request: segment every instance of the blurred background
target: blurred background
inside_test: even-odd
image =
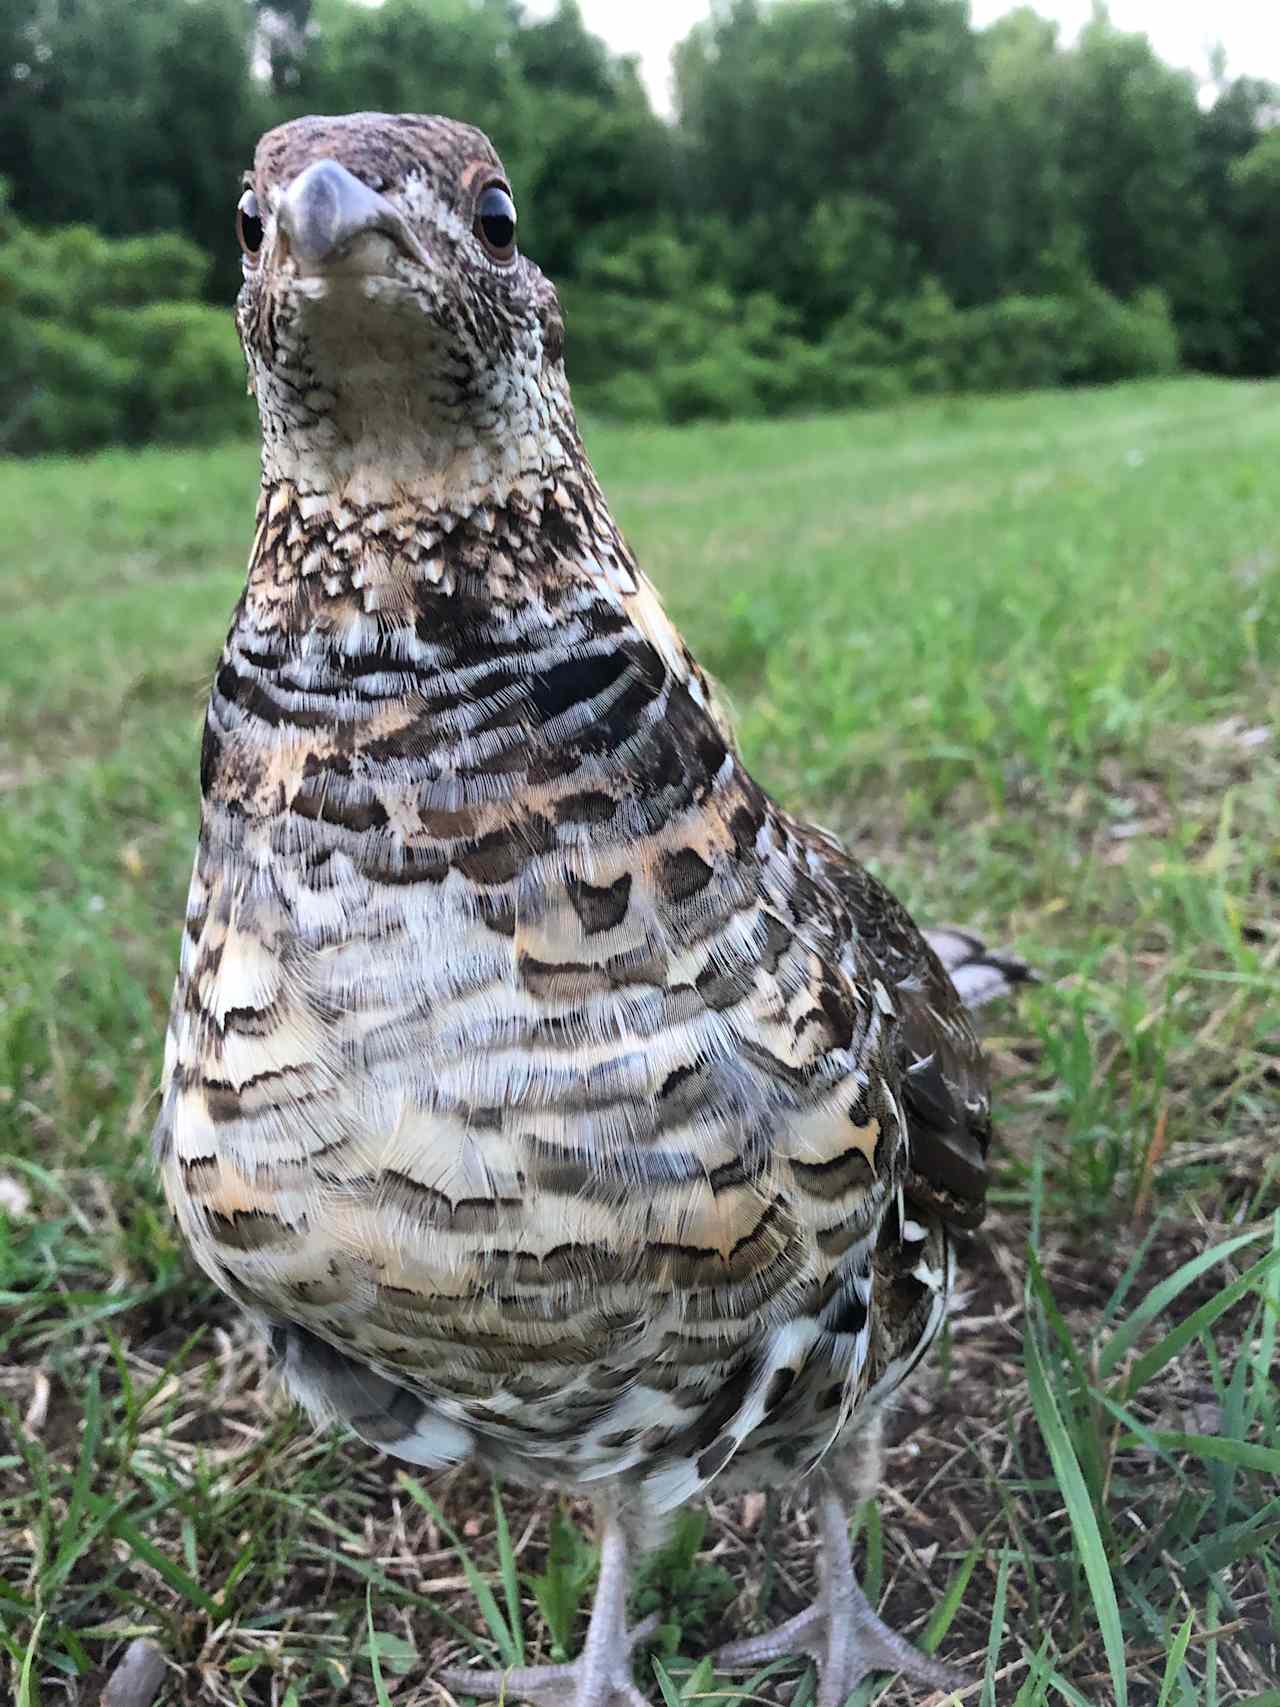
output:
[[[594,1565],[587,1518],[459,1473],[422,1489],[365,1448],[314,1428],[273,1395],[262,1345],[181,1250],[157,1184],[148,1143],[197,818],[200,719],[252,537],[258,446],[230,309],[240,270],[233,211],[260,131],[295,114],[368,108],[441,111],[485,127],[511,169],[524,246],[562,289],[574,392],[609,504],[682,630],[733,706],[746,762],[780,800],[838,833],[926,922],[968,925],[1030,959],[1044,982],[989,1019],[999,1130],[990,1218],[964,1254],[964,1303],[893,1417],[885,1489],[859,1516],[858,1557],[868,1592],[897,1626],[983,1676],[975,1707],[1280,1707],[1280,1388],[1280,480],[1280,89],[1275,0],[1116,0],[1115,21],[1079,0],[1011,10],[999,0],[667,0],[576,8],[469,0],[0,0],[0,1677],[16,1707],[97,1706],[133,1640],[146,1640],[162,1707],[439,1707],[436,1666],[475,1645],[493,1662],[574,1652]],[[634,1612],[662,1611],[661,1649],[639,1676],[650,1700],[813,1703],[812,1683],[711,1688],[695,1657],[799,1606],[814,1540],[801,1514],[766,1514],[764,1499],[712,1502],[646,1568]],[[470,1571],[503,1583],[509,1626],[479,1615]],[[865,1684],[851,1706],[920,1704],[919,1691]]]
[[[570,371],[581,403],[616,419],[675,421],[884,403],[912,393],[986,392],[1197,371],[1260,377],[1280,365],[1280,90],[1267,80],[1260,6],[1221,23],[1264,63],[1238,66],[1213,41],[1215,14],[1208,7],[1147,7],[1175,47],[1201,38],[1199,74],[1165,63],[1145,36],[1121,31],[1100,5],[1078,32],[1023,6],[975,26],[967,0],[821,0],[771,6],[745,0],[639,8],[595,0],[593,21],[646,53],[647,75],[588,31],[573,1],[536,11],[496,0],[9,0],[0,12],[0,180],[0,450],[21,453],[221,436],[248,425],[227,304],[239,279],[231,212],[258,133],[296,114],[378,108],[464,115],[493,135],[517,187],[523,246],[561,286],[568,313]],[[665,73],[660,54],[688,23]]]

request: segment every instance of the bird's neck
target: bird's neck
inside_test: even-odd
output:
[[[306,524],[316,519],[323,499],[336,511],[368,515],[395,512],[398,526],[409,516],[459,518],[519,495],[528,499],[586,462],[564,378],[557,373],[492,406],[441,383],[431,370],[405,372],[405,364],[376,360],[376,350],[362,363],[357,355],[345,355],[345,383],[339,388],[284,383],[277,375],[256,375],[254,383],[260,414],[264,498],[291,491],[305,496],[312,514],[299,518]]]
[[[390,485],[338,480],[317,487],[268,471],[260,490],[245,607],[258,626],[301,633],[329,627],[336,616],[375,618],[386,628],[399,619],[420,623],[423,606],[439,610],[445,600],[506,606],[544,598],[550,588],[587,577],[622,590],[634,587],[634,565],[585,459],[564,459],[547,466],[484,482],[450,480],[436,470]]]
[[[500,504],[515,492],[531,496],[541,487],[553,483],[573,462],[572,443],[549,429],[535,436],[488,438],[464,434],[381,439],[374,433],[353,433],[333,443],[317,444],[306,433],[292,433],[274,440],[264,434],[262,457],[262,486],[264,499],[287,490],[306,495],[314,515],[324,500],[332,509],[368,513],[394,511],[401,515],[461,517],[485,505]]]

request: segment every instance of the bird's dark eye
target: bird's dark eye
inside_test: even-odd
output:
[[[236,214],[236,227],[239,243],[246,254],[252,256],[257,254],[263,241],[264,229],[255,193],[250,189],[244,192],[238,204]]]
[[[517,214],[512,200],[506,189],[497,184],[491,184],[481,192],[476,207],[474,231],[489,254],[495,261],[508,262],[514,254]]]

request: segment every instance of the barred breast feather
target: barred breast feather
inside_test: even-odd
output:
[[[203,747],[204,814],[169,1033],[158,1143],[169,1199],[201,1264],[267,1325],[299,1395],[398,1455],[432,1465],[475,1454],[511,1475],[574,1486],[623,1475],[660,1512],[722,1473],[749,1482],[764,1455],[804,1468],[820,1459],[868,1396],[895,1386],[938,1329],[951,1281],[950,1233],[980,1215],[989,1124],[982,1061],[953,984],[904,911],[830,839],[788,817],[745,772],[711,690],[628,553],[587,470],[541,493],[516,491],[428,535],[393,512],[330,507],[284,484],[264,492],[252,571],[215,680]],[[385,574],[407,546],[431,554],[431,575]]]

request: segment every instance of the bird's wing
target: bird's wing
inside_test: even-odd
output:
[[[921,934],[939,960],[967,1010],[972,1013],[994,1001],[1013,994],[1019,985],[1037,982],[1035,973],[1027,963],[1005,951],[995,951],[972,932],[954,927],[924,929]]]
[[[960,1228],[977,1227],[985,1213],[991,1121],[987,1066],[967,1012],[1029,976],[1017,960],[989,955],[978,939],[956,930],[934,933],[950,967],[891,892],[824,833],[809,833],[810,858],[847,904],[859,943],[879,967],[897,1023],[895,1048],[901,1096],[909,1130],[909,1161],[903,1189],[909,1201]]]

